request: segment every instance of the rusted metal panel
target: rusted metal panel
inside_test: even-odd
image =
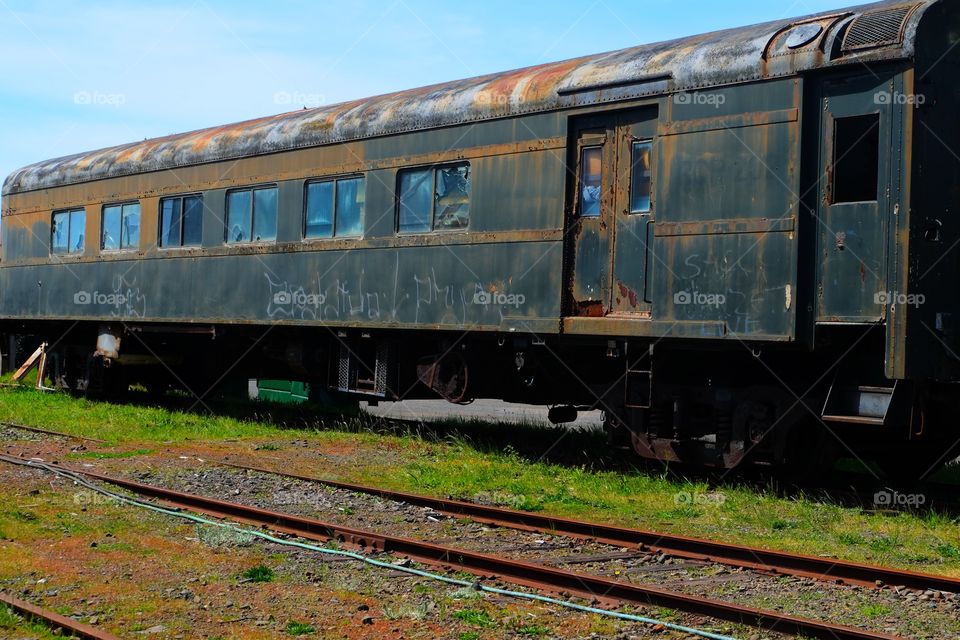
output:
[[[899,170],[900,158],[894,153],[892,108],[890,104],[876,99],[877,94],[896,95],[895,79],[888,74],[845,79],[823,84],[820,137],[822,142],[819,190],[818,232],[819,240],[818,320],[831,322],[876,321],[886,316],[886,298],[900,295],[887,289],[887,233],[893,219],[898,194],[893,193],[891,179]],[[863,121],[863,130],[849,134],[851,144],[845,145],[842,126]],[[861,145],[874,145],[873,156],[861,159],[857,151]],[[858,162],[855,172],[838,170],[844,162]],[[863,183],[865,193],[849,194]]]
[[[769,45],[791,27],[818,21],[826,14],[772,22],[516,70],[338,104],[309,109],[84,153],[35,164],[15,172],[4,182],[3,195],[126,175],[169,169],[465,123],[662,94],[669,88],[682,91],[776,77],[835,65],[909,58],[915,50],[914,33],[925,11],[938,0],[913,3],[886,1],[850,10],[855,15],[878,8],[917,4],[903,25],[903,41],[882,47],[835,56],[829,47],[840,31],[828,18],[823,18],[828,27],[812,47],[805,45],[791,55],[777,56],[783,47]],[[669,83],[656,79],[669,76]]]
[[[657,200],[660,204],[655,225],[652,261],[652,317],[660,321],[721,322],[729,333],[742,338],[759,337],[790,340],[796,336],[798,234],[794,231],[799,214],[800,172],[800,120],[794,116],[800,109],[801,84],[795,79],[712,92],[704,100],[673,101],[671,119],[679,124],[671,135],[661,137],[658,156]],[[771,108],[771,116],[755,110],[758,102]],[[704,108],[714,111],[711,117],[704,117]],[[715,123],[736,125],[729,128]]]

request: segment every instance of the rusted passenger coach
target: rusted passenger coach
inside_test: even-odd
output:
[[[612,439],[651,457],[732,468],[743,460],[816,466],[837,451],[872,457],[893,471],[927,471],[958,438],[958,317],[960,141],[957,132],[960,8],[954,1],[887,2],[660,43],[120,146],[30,165],[4,182],[0,315],[7,335],[28,335],[50,342],[48,374],[59,384],[76,389],[183,386],[201,395],[225,375],[284,376],[371,398],[444,397],[456,403],[483,396],[554,405],[558,421],[588,407],[605,409]]]

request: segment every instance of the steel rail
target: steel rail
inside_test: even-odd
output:
[[[592,540],[621,547],[636,548],[685,559],[718,563],[770,574],[803,577],[828,582],[875,587],[883,585],[960,593],[960,579],[840,560],[792,553],[676,535],[529,513],[462,501],[437,498],[334,481],[214,459],[217,464],[310,482],[428,508],[453,516],[468,517],[479,522],[535,532]]]
[[[483,577],[493,576],[510,583],[563,594],[572,594],[598,601],[661,606],[776,632],[833,640],[895,640],[897,636],[735,604],[672,591],[656,586],[630,583],[601,576],[566,571],[545,566],[406,538],[352,528],[294,515],[177,491],[62,465],[48,464],[52,468],[57,468],[120,487],[142,496],[157,499],[170,505],[211,516],[235,520],[310,539],[324,541],[334,540],[366,550],[403,555],[430,565],[458,569]]]
[[[40,434],[56,436],[94,443],[102,444],[106,441],[98,439],[41,428],[23,425],[18,423],[4,422],[0,422],[0,426],[32,432]]]
[[[71,636],[85,640],[120,640],[117,636],[91,626],[42,608],[4,593],[0,591],[0,602],[17,611],[26,618],[31,618],[43,621],[48,626],[68,632]]]

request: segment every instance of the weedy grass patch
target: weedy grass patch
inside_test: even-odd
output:
[[[241,578],[250,582],[257,583],[264,583],[273,581],[275,578],[275,572],[270,568],[264,565],[259,565],[248,569],[241,574]]]

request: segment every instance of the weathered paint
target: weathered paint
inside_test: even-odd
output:
[[[666,87],[678,91],[780,77],[826,67],[912,57],[915,31],[924,13],[936,0],[913,3],[883,1],[841,12],[771,22],[627,49],[338,104],[309,109],[130,144],[38,163],[17,171],[4,182],[3,195],[118,176],[122,176],[465,123],[637,98],[665,92]],[[917,6],[905,22],[903,42],[886,47],[846,53],[840,57],[823,53],[838,51],[843,27],[852,15],[898,5]],[[784,46],[792,31],[815,22],[822,25],[824,30],[805,46],[793,49]]]

